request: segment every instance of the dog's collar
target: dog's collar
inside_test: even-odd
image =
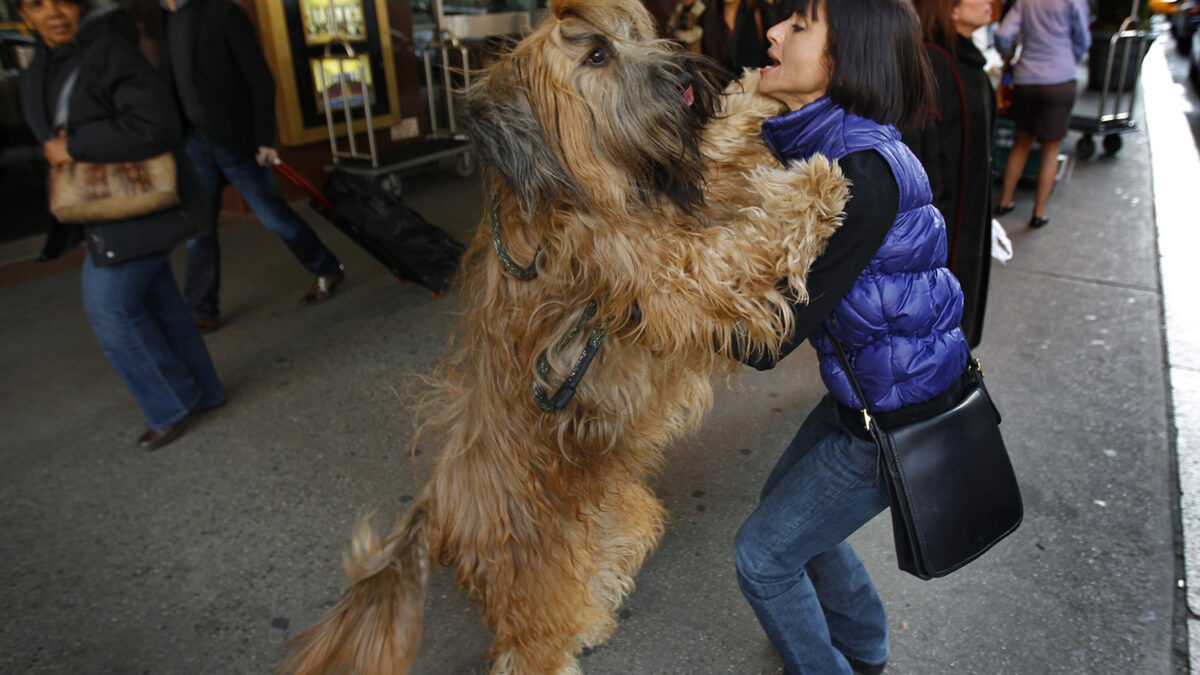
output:
[[[537,277],[537,268],[542,252],[542,246],[539,244],[535,251],[533,261],[526,267],[519,266],[509,255],[503,243],[501,233],[501,226],[499,214],[499,196],[493,196],[490,207],[491,232],[494,246],[501,264],[507,272],[519,280],[528,281]]]
[[[537,376],[533,384],[532,391],[535,402],[542,411],[551,412],[563,409],[572,400],[583,377],[607,335],[605,324],[601,323],[593,328],[581,354],[563,383],[552,395],[548,395],[542,383],[549,376],[550,366],[548,358],[544,353],[540,356],[537,367]],[[490,221],[493,244],[502,266],[509,274],[522,281],[530,281],[538,276],[537,268],[543,250],[540,243],[535,251],[533,261],[526,267],[519,266],[508,254],[502,240],[499,212],[499,197],[494,194],[490,206]],[[580,317],[557,343],[557,349],[564,349],[581,329],[598,312],[595,300],[587,302]]]
[[[552,396],[548,396],[541,382],[548,378],[550,367],[548,359],[545,353],[540,357],[537,368],[537,376],[533,385],[534,400],[540,409],[546,412],[552,412],[563,409],[573,398],[583,377],[607,335],[605,323],[594,326],[582,352],[564,381]],[[561,350],[577,335],[582,326],[594,316],[597,310],[597,303],[593,300],[586,305],[580,317],[571,328],[557,343],[557,348]]]

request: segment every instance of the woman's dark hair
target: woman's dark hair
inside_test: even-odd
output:
[[[891,124],[902,129],[921,127],[933,102],[934,87],[923,42],[920,24],[909,0],[782,0],[778,5],[778,16],[785,17],[800,14],[816,18],[819,9],[822,15],[820,19],[828,22],[828,56],[831,62],[831,78],[827,93],[832,101],[851,113],[885,124]]]
[[[927,41],[938,43],[944,47],[952,54],[957,54],[958,42],[956,35],[956,28],[952,13],[962,0],[913,0],[913,4],[919,20],[924,37]]]
[[[13,21],[18,21],[20,17],[18,12],[24,0],[8,0],[8,4],[10,9],[10,14]],[[85,13],[93,8],[94,4],[92,0],[59,0],[76,5]]]
[[[770,26],[764,13],[765,9],[760,0],[740,0],[752,16],[762,16],[764,24],[762,35],[757,35],[757,43],[752,45],[741,44],[738,48],[738,53],[730,53],[726,34],[730,30],[725,23],[724,14],[727,0],[705,0],[706,8],[700,19],[703,30],[701,41],[701,49],[703,54],[717,61],[730,72],[731,76],[741,77],[742,67],[758,68],[766,64],[766,41],[765,32]]]

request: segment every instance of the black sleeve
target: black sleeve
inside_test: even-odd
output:
[[[267,64],[253,27],[246,12],[240,7],[233,5],[226,18],[225,34],[227,43],[251,95],[249,106],[256,146],[274,147],[275,143],[275,86],[273,77]]]
[[[941,53],[930,48],[928,51],[936,89],[936,109],[929,123],[921,129],[905,132],[902,138],[920,161],[929,178],[934,204],[945,213],[949,213],[952,207],[956,203],[961,161],[962,117],[961,104],[953,66]]]
[[[132,43],[119,36],[100,38],[89,48],[86,57],[98,58],[99,62],[90,67],[86,62],[76,88],[104,89],[112,114],[69,127],[68,152],[77,161],[100,162],[136,161],[158,155],[177,146],[182,140],[181,126],[166,82]],[[84,83],[85,74],[94,81]]]
[[[856,281],[878,250],[896,218],[899,200],[899,192],[896,181],[886,160],[876,151],[867,150],[849,154],[838,162],[850,184],[850,194],[842,224],[830,238],[824,252],[814,263],[808,275],[806,286],[809,292],[809,302],[791,304],[794,319],[794,333],[783,343],[779,356],[780,360],[814,334]],[[772,369],[777,362],[765,354],[742,358],[744,363],[760,370]],[[745,350],[739,349],[737,353],[745,355]]]

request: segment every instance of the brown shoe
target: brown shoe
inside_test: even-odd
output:
[[[335,289],[344,279],[344,272],[340,270],[333,275],[317,277],[310,291],[303,296],[300,300],[300,304],[304,305],[308,305],[322,302],[331,298]]]
[[[183,423],[181,419],[180,421],[160,429],[152,428],[147,429],[138,439],[138,446],[147,451],[153,451],[166,445],[178,438],[183,432]]]
[[[216,331],[221,325],[219,316],[212,316],[210,317],[198,317],[194,318],[194,323],[197,329],[202,333],[210,333]]]

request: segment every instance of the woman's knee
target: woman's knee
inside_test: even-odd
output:
[[[91,289],[84,292],[83,302],[87,316],[102,347],[119,346],[126,341],[130,328],[143,318],[146,310],[126,294],[115,292],[107,292],[102,289]]]
[[[749,580],[757,582],[767,582],[785,576],[794,570],[795,565],[789,565],[787,569],[779,563],[780,559],[773,550],[774,544],[779,539],[777,531],[767,523],[765,518],[756,518],[753,513],[738,530],[734,542],[735,564],[739,574]]]

